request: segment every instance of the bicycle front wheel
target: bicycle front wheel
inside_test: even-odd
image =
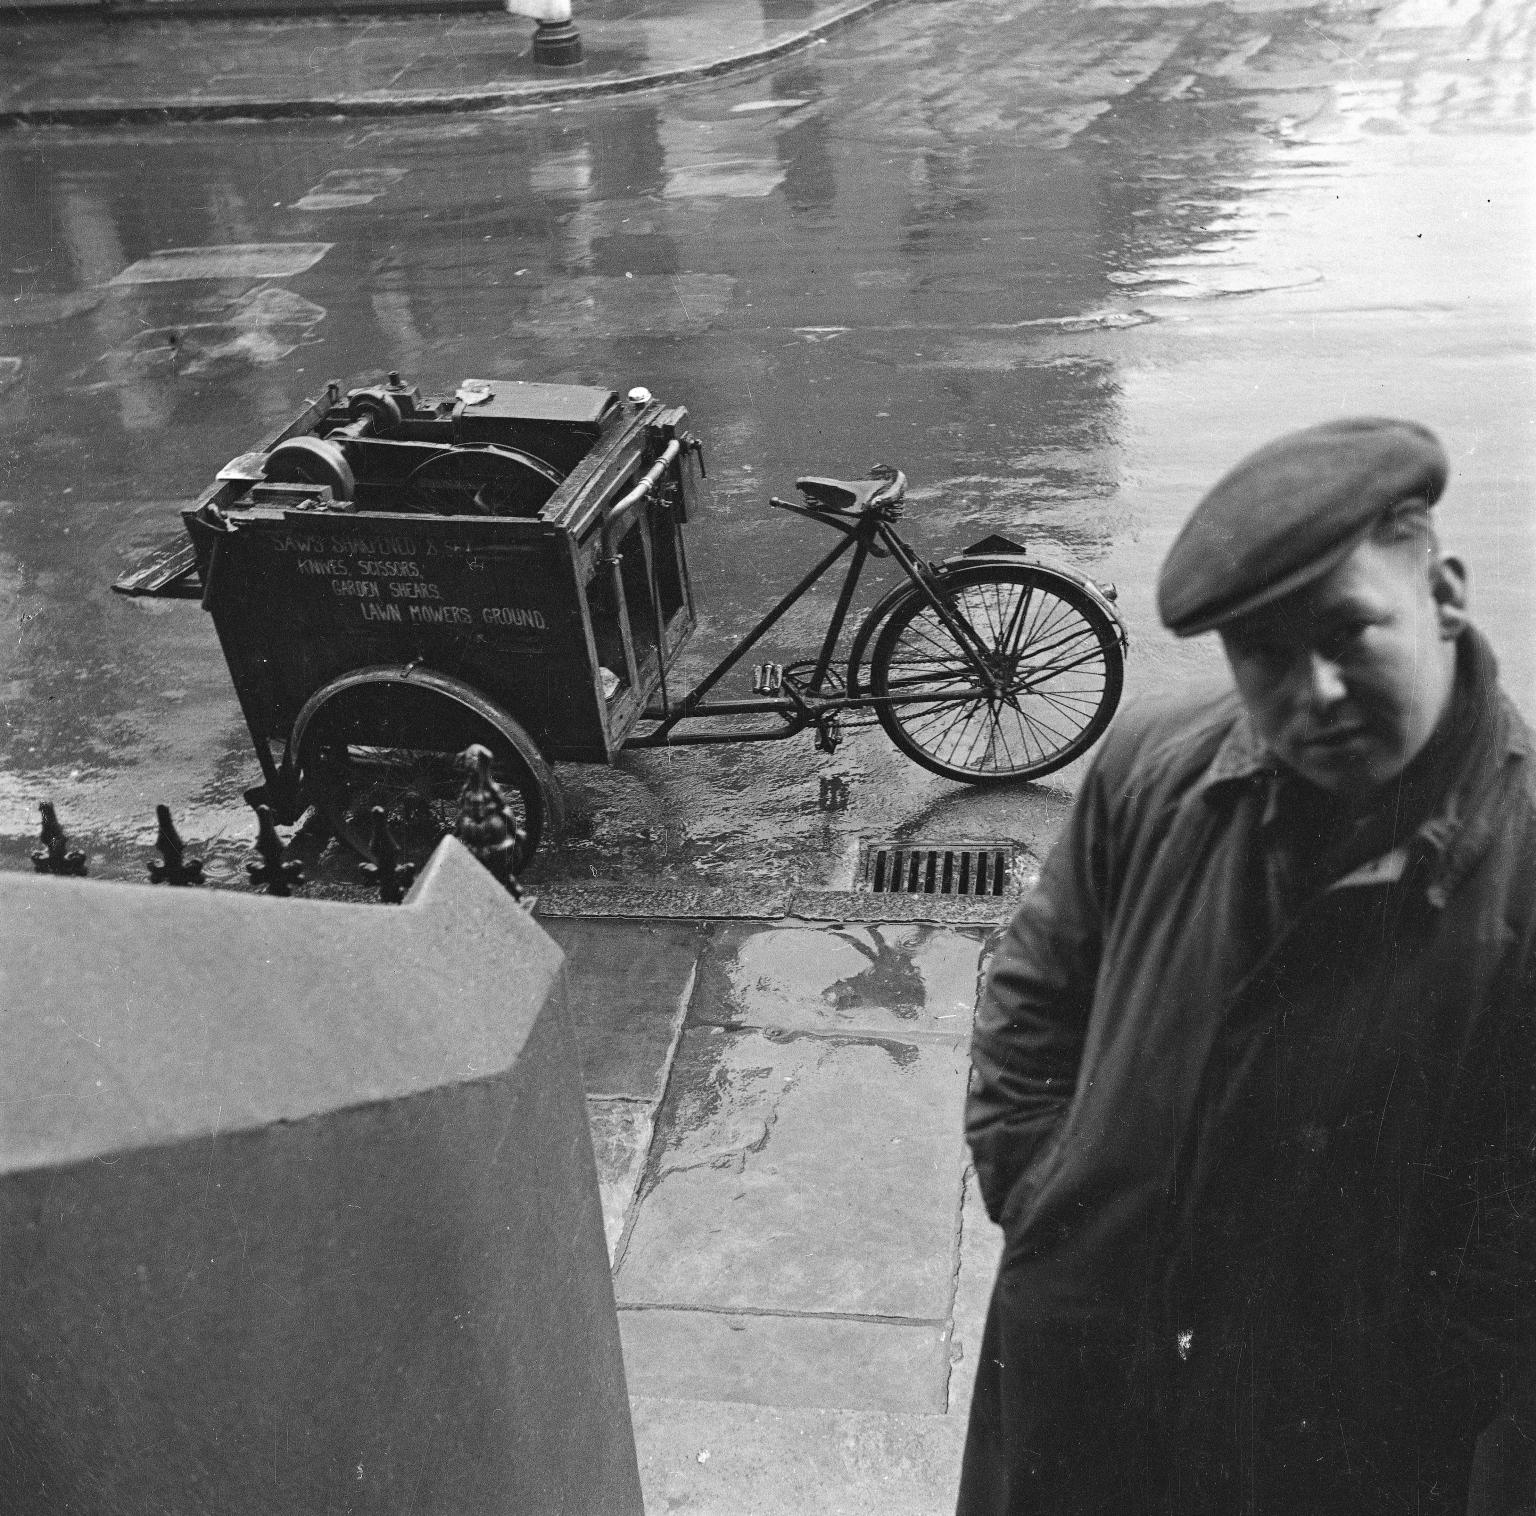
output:
[[[915,588],[891,610],[871,649],[869,686],[878,719],[898,749],[919,764],[946,777],[974,784],[1041,777],[1078,758],[1101,736],[1118,703],[1123,685],[1122,643],[1112,620],[1088,593],[1069,581],[1025,564],[986,564],[943,571],[938,591],[953,616],[974,634],[975,648],[965,646],[933,606]]]

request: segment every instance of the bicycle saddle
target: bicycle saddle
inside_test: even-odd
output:
[[[904,494],[906,480],[900,471],[882,464],[867,478],[849,481],[817,476],[797,478],[796,486],[808,499],[812,509],[843,514],[855,514],[865,511],[875,504],[899,501]]]

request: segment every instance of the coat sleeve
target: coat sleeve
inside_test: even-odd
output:
[[[1528,920],[1507,1010],[1511,1046],[1502,1049],[1494,1095],[1487,1103],[1500,1116],[1502,1130],[1490,1145],[1493,1161],[1480,1189],[1489,1203],[1463,1258],[1462,1295],[1484,1305],[1484,1310],[1453,1310],[1448,1324],[1486,1380],[1500,1380],[1503,1391],[1499,1413],[1481,1435],[1474,1455],[1467,1516],[1536,1516],[1536,940],[1536,923]],[[1500,1305],[1487,1310],[1489,1299]]]
[[[980,999],[971,1047],[972,1070],[965,1117],[966,1131],[987,1213],[996,1223],[1021,1176],[1048,1151],[1074,1095],[1099,963],[1105,894],[1110,810],[1106,764],[1101,760],[1090,770],[1066,828],[1046,860],[1038,884],[1023,901],[998,947]]]

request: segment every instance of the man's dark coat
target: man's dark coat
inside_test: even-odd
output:
[[[1234,696],[1123,716],[1101,747],[1065,833],[1001,942],[977,1016],[967,1126],[982,1195],[1007,1240],[981,1354],[959,1505],[961,1516],[1001,1513],[1315,1516],[1467,1511],[1474,1442],[1491,1422],[1472,1508],[1511,1513],[1529,1501],[1530,1365],[1536,1278],[1536,819],[1529,733],[1499,692],[1487,645],[1472,631],[1463,636],[1451,743],[1409,832],[1376,831],[1356,858],[1333,837],[1299,846],[1284,826],[1283,788]],[[1337,862],[1333,879],[1309,877],[1307,862],[1320,850]]]

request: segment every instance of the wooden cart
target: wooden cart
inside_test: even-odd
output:
[[[682,526],[696,507],[704,465],[685,412],[636,389],[626,400],[598,387],[467,380],[451,398],[427,400],[393,374],[388,384],[343,395],[335,386],[259,449],[234,460],[183,517],[186,532],[115,583],[120,593],[197,597],[212,616],[264,778],[247,796],[287,824],[316,804],[348,845],[367,855],[372,807],[382,804],[408,851],[429,845],[449,823],[461,780],[452,758],[472,742],[488,747],[526,833],[525,858],[558,823],[560,803],[550,761],[612,761],[695,626]]]

